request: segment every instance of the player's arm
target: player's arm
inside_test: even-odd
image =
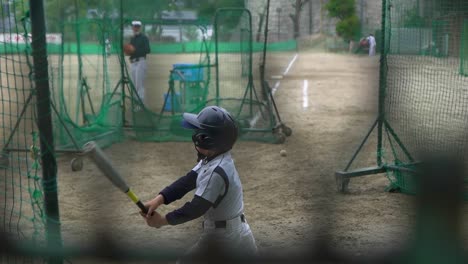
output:
[[[156,211],[150,215],[141,214],[146,220],[148,225],[154,227],[159,228],[165,225],[176,225],[184,223],[198,218],[206,213],[213,205],[213,203],[199,196],[195,196],[191,201],[186,203],[184,206],[169,213],[164,216],[161,215]]]
[[[176,225],[184,223],[198,218],[205,214],[213,205],[213,203],[199,196],[195,195],[193,199],[180,208],[173,211],[169,213],[165,216],[167,223],[171,225]]]
[[[156,197],[149,201],[144,204],[147,209],[148,207],[148,216],[152,215],[155,210],[162,204],[168,204],[183,197],[187,193],[194,189],[195,189],[196,185],[197,173],[192,170],[184,176],[180,178],[176,181],[162,190]]]
[[[201,187],[196,190],[194,198],[189,202],[180,208],[173,211],[167,214],[165,218],[168,224],[172,225],[176,225],[184,223],[198,218],[206,213],[211,207],[215,207],[226,194],[227,185],[226,178],[222,176],[216,172],[213,172],[211,176],[205,179],[200,183]]]
[[[170,185],[166,187],[159,193],[164,199],[164,204],[169,204],[173,202],[182,198],[186,194],[196,188],[196,182],[198,174],[192,170],[184,176],[180,178]]]

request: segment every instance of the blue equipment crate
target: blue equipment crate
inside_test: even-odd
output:
[[[164,99],[165,101],[167,97],[167,99],[166,103],[164,107],[164,111],[172,111],[172,98],[171,94],[164,93]],[[174,110],[175,112],[179,112],[181,111],[180,100],[180,93],[176,93],[176,95],[174,99]]]
[[[200,65],[196,64],[193,64],[181,63],[179,64],[173,64],[173,69],[179,69],[180,72],[183,77],[182,79],[177,73],[173,73],[173,77],[172,75],[173,80],[191,82],[196,82],[203,81],[204,72]]]

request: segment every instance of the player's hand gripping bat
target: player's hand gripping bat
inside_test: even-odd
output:
[[[104,175],[118,188],[123,192],[140,208],[143,213],[147,214],[148,210],[139,199],[132,191],[125,181],[121,175],[115,168],[112,164],[110,160],[106,155],[94,141],[90,141],[83,146],[82,153],[83,154],[90,157]]]

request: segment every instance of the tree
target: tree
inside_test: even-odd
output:
[[[355,4],[355,0],[330,0],[325,6],[328,12],[330,17],[335,17],[341,20],[343,20],[353,15],[355,15],[356,11]]]
[[[294,14],[291,14],[288,16],[292,19],[294,28],[294,38],[298,38],[300,35],[300,20],[301,12],[306,3],[307,3],[311,0],[293,0],[292,7],[293,7],[295,11]]]
[[[330,17],[336,18],[340,19],[339,20],[336,25],[336,33],[351,45],[354,38],[359,34],[360,28],[360,24],[359,19],[356,14],[355,0],[330,0],[325,7],[328,12]]]
[[[359,19],[356,15],[352,15],[348,17],[347,17],[342,20],[338,21],[336,25],[336,30],[337,34],[347,41],[350,41],[354,39],[359,33],[360,23]]]

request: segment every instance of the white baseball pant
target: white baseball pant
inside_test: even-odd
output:
[[[134,86],[137,93],[144,105],[145,103],[145,91],[144,84],[147,68],[147,63],[145,58],[139,58],[139,60],[135,62],[131,63],[131,74]]]
[[[235,219],[229,220],[227,222],[226,228],[215,228],[214,222],[205,220],[203,224],[203,233],[197,242],[182,259],[176,263],[185,263],[190,261],[190,256],[198,255],[196,254],[206,250],[207,245],[214,243],[222,248],[224,252],[232,253],[235,256],[239,256],[243,257],[248,256],[254,257],[257,253],[257,248],[254,236],[247,221],[241,223],[240,217],[236,217]]]
[[[369,56],[375,56],[376,54],[376,45],[370,45],[369,50]]]

